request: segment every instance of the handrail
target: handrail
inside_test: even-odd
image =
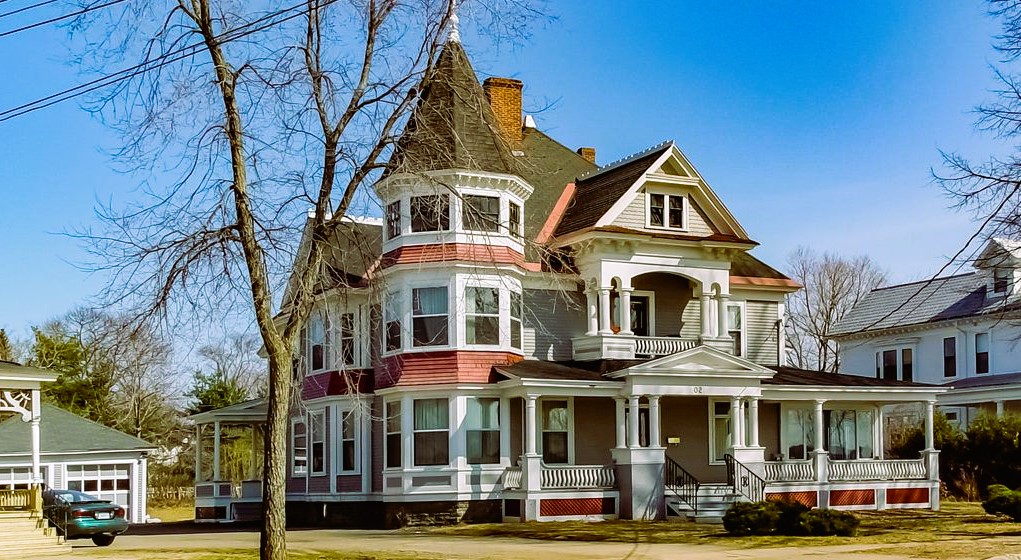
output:
[[[744,496],[753,502],[763,501],[766,481],[753,471],[729,454],[725,454],[724,458],[726,463],[727,473],[727,484],[731,486],[736,492]]]
[[[665,473],[665,487],[682,501],[692,508],[692,514],[697,514],[697,499],[700,482],[690,473],[683,468],[680,464],[666,456]]]

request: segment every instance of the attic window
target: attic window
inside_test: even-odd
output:
[[[684,195],[659,193],[648,193],[648,203],[647,226],[653,228],[661,228],[682,230],[686,229],[687,199]]]
[[[994,270],[993,292],[999,294],[1004,294],[1007,292],[1008,282],[1008,270],[998,268]]]

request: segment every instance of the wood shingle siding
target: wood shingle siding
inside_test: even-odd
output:
[[[573,355],[571,338],[583,335],[586,329],[586,298],[581,292],[566,292],[555,290],[525,290],[523,296],[523,350],[526,357],[544,360],[571,360]]]

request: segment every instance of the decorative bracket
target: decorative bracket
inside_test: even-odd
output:
[[[0,394],[0,412],[12,412],[21,415],[24,422],[31,421],[33,414],[30,408],[32,399],[30,391],[2,391]]]

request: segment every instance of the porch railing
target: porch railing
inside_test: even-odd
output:
[[[753,502],[763,501],[764,497],[764,493],[766,482],[760,476],[738,461],[731,454],[726,454],[724,457],[726,463],[727,473],[727,484],[734,488],[735,491]]]
[[[645,337],[635,336],[636,345],[635,352],[636,355],[650,356],[665,356],[693,348],[697,345],[697,341],[690,339],[686,339],[674,337]]]
[[[815,469],[812,461],[772,461],[764,463],[764,479],[768,482],[796,482],[811,481],[815,480]]]
[[[556,465],[552,466],[543,464],[541,471],[541,487],[545,489],[566,488],[612,488],[616,486],[615,474],[612,466],[598,465]]]
[[[664,481],[666,489],[691,508],[693,514],[697,514],[697,500],[700,483],[692,474],[687,471],[679,464],[667,456],[665,468],[665,479]]]
[[[834,481],[862,481],[885,480],[924,479],[927,477],[925,462],[921,459],[915,460],[829,460],[829,480]]]
[[[519,466],[513,466],[506,469],[503,476],[503,485],[504,489],[516,489],[521,488],[523,479],[522,468]]]
[[[0,490],[0,511],[31,511],[33,503],[33,491],[30,489],[14,489],[12,490]]]

